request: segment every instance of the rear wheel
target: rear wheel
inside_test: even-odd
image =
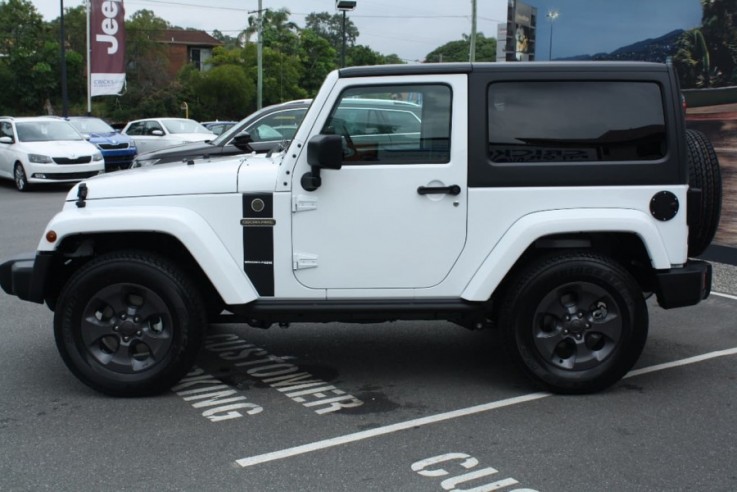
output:
[[[28,191],[29,187],[26,174],[24,169],[21,163],[16,163],[14,167],[14,180],[17,190],[23,192]]]
[[[689,225],[688,254],[692,257],[700,255],[711,243],[716,233],[719,224],[722,199],[722,182],[718,158],[710,141],[701,131],[688,129],[686,134],[689,168],[689,187],[701,189],[700,201],[697,205],[699,212],[698,217],[692,217]]]
[[[118,396],[140,396],[161,393],[173,385],[192,367],[206,328],[205,310],[195,284],[172,263],[160,257],[141,252],[119,252],[94,259],[73,275],[63,290],[56,305],[54,325],[57,346],[66,365],[82,382],[101,392]]]
[[[587,393],[601,390],[613,384],[626,374],[639,358],[647,336],[648,326],[647,308],[640,287],[629,273],[608,257],[588,252],[565,252],[543,257],[522,270],[510,283],[501,305],[500,321],[508,351],[528,375],[547,389],[559,393]]]

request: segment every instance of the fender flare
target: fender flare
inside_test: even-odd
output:
[[[93,210],[68,208],[57,214],[48,224],[38,247],[38,251],[54,251],[65,237],[95,233],[158,232],[170,235],[180,241],[198,263],[226,304],[244,304],[259,298],[258,294],[243,268],[232,255],[215,232],[203,217],[189,209],[176,207],[132,207],[121,208],[97,208]],[[46,233],[51,230],[57,233],[57,239],[53,244],[46,241]]]
[[[469,301],[487,301],[494,291],[521,256],[533,242],[542,237],[557,234],[589,232],[618,232],[635,234],[641,239],[655,269],[670,269],[671,265],[667,250],[659,232],[651,217],[639,210],[602,209],[577,210],[553,210],[529,214],[516,221],[501,238],[486,257],[461,294],[462,298]]]

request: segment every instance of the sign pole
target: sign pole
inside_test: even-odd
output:
[[[90,116],[92,107],[91,104],[91,60],[90,53],[91,55],[90,34],[90,0],[85,0],[86,14],[86,52],[87,74],[86,83],[87,95],[87,115]]]

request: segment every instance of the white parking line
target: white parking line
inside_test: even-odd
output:
[[[540,399],[553,395],[545,391],[530,394],[474,406],[390,425],[319,441],[281,450],[236,460],[236,464],[244,468],[255,465],[287,458],[316,451],[413,428],[515,405]],[[737,354],[737,347],[729,349],[722,350],[671,362],[656,365],[631,371],[624,377],[627,378],[658,371],[700,362],[719,357]]]
[[[712,295],[720,296],[721,297],[728,298],[733,300],[737,300],[737,296],[735,296],[728,294],[716,292],[711,292]]]

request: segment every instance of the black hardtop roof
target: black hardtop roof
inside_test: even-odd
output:
[[[491,62],[469,63],[437,63],[394,65],[362,66],[339,69],[339,77],[344,78],[374,76],[446,74],[459,74],[475,72],[489,72],[493,71],[502,72],[510,71],[515,72],[561,72],[570,71],[574,72],[597,71],[625,71],[638,72],[667,71],[667,65],[662,63],[643,62],[595,61],[581,61],[577,62]]]

